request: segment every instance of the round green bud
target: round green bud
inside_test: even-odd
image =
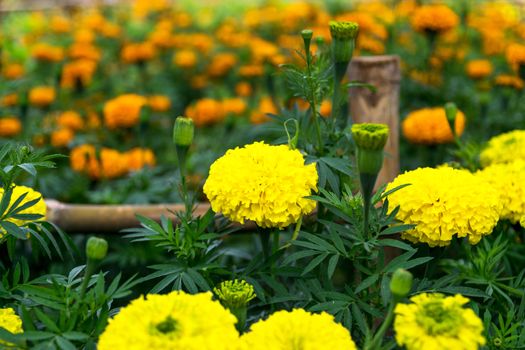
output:
[[[178,146],[185,146],[187,147],[191,145],[193,140],[194,134],[194,123],[192,119],[180,116],[176,118],[173,130],[173,142]]]
[[[330,32],[333,39],[338,40],[351,40],[356,38],[358,33],[359,27],[358,23],[347,21],[330,21],[329,24]]]
[[[95,260],[102,260],[107,254],[108,248],[108,244],[106,240],[101,238],[95,237],[90,237],[87,242],[86,247],[86,255],[88,259]]]
[[[385,124],[365,123],[353,124],[351,130],[354,141],[359,149],[374,151],[378,151],[383,150],[388,138],[389,134],[389,127]]]
[[[413,279],[413,275],[408,271],[404,269],[399,268],[393,273],[392,278],[390,284],[390,290],[393,295],[399,298],[402,298],[408,295],[412,287]]]
[[[301,35],[304,40],[311,40],[313,36],[313,31],[309,29],[305,29],[301,31]]]
[[[218,287],[214,288],[214,292],[223,305],[229,308],[238,308],[245,307],[250,301],[256,297],[253,286],[245,281],[236,279],[222,282]]]

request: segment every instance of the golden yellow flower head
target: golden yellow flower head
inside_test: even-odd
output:
[[[411,20],[411,24],[414,29],[419,32],[442,33],[455,28],[459,23],[459,18],[457,14],[446,5],[436,4],[431,5],[424,5],[416,9],[412,15]]]
[[[142,42],[140,43],[130,43],[124,46],[122,50],[121,55],[122,60],[126,63],[143,63],[152,59],[155,57],[156,51],[154,45],[149,42]]]
[[[62,127],[52,132],[51,137],[51,142],[52,146],[59,148],[68,146],[73,139],[74,139],[75,135],[74,131],[68,128]]]
[[[177,66],[181,68],[186,69],[194,67],[198,60],[198,57],[194,50],[188,49],[184,49],[176,52],[173,57],[173,63]]]
[[[22,130],[22,124],[20,120],[16,117],[12,116],[6,116],[8,117],[4,117],[0,118],[0,137],[12,137],[16,136],[20,134]]]
[[[134,94],[124,94],[106,102],[103,109],[104,115],[104,120],[107,127],[111,129],[132,127],[138,123],[142,107],[147,103],[147,99],[142,96]]]
[[[14,334],[23,333],[22,321],[12,308],[0,308],[0,327]],[[0,341],[0,345],[2,344],[6,345],[10,345],[10,344]]]
[[[222,101],[222,105],[224,113],[227,115],[233,115],[237,116],[241,115],[246,111],[247,107],[247,105],[245,101],[241,98],[227,98]]]
[[[517,71],[520,66],[525,65],[525,44],[513,43],[508,46],[505,53],[508,64],[515,70]]]
[[[501,218],[510,220],[513,224],[520,221],[521,217],[525,215],[525,159],[519,159],[508,163],[493,163],[476,174],[488,182],[498,193],[503,206],[501,214]]]
[[[170,98],[164,95],[154,95],[148,97],[148,104],[151,109],[156,112],[164,112],[168,111],[171,107],[171,103]]]
[[[213,56],[207,70],[209,76],[216,78],[221,77],[228,73],[237,63],[238,59],[233,53],[224,52],[226,53],[220,53]]]
[[[156,163],[156,159],[154,154],[152,150],[147,148],[134,148],[127,152],[126,153],[128,164],[127,166],[129,171],[136,171],[141,169],[147,166],[152,168]]]
[[[489,60],[483,59],[473,60],[468,62],[466,67],[466,71],[469,77],[473,79],[482,79],[488,77],[492,73],[493,69],[492,64]]]
[[[32,88],[29,92],[29,103],[34,106],[41,107],[46,107],[50,105],[55,99],[56,95],[55,88],[48,86],[39,86]]]
[[[229,150],[226,154],[214,162],[211,166],[208,178],[204,186],[204,192],[210,201],[214,211],[222,213],[232,221],[243,223],[246,219],[254,221],[261,227],[276,227],[283,228],[298,221],[301,216],[311,213],[315,208],[316,204],[313,200],[305,198],[317,190],[317,184],[318,176],[315,164],[304,165],[304,156],[297,150],[292,150],[286,145],[272,146],[260,141],[246,146]]]
[[[439,144],[452,142],[454,138],[443,107],[438,107],[434,108],[423,108],[409,113],[402,123],[402,130],[404,137],[412,143],[419,144]],[[464,131],[466,120],[465,115],[460,111],[458,111],[454,123],[456,135],[460,136]]]
[[[127,155],[116,150],[107,148],[102,148],[99,152],[93,145],[87,144],[86,144],[75,147],[70,154],[70,166],[74,171],[84,173],[94,180],[101,179],[109,179],[121,177],[127,173],[129,169],[129,159]]]
[[[24,66],[20,64],[16,63],[12,63],[5,66],[2,73],[5,78],[9,80],[14,80],[19,78],[23,76],[25,72]]]
[[[165,295],[150,295],[136,299],[123,309],[112,319],[100,338],[98,350],[169,349],[200,350],[238,350],[238,334],[235,328],[236,318],[230,313],[218,302],[212,300],[211,292],[191,295],[178,290]]]
[[[12,192],[11,199],[9,205],[12,206],[20,197],[25,195],[24,199],[20,202],[18,206],[21,206],[30,201],[38,200],[34,205],[19,212],[18,214],[36,214],[41,216],[38,220],[29,220],[13,218],[8,218],[7,221],[11,222],[19,226],[21,226],[37,221],[44,220],[46,219],[47,209],[46,205],[40,193],[28,187],[15,185]],[[4,190],[0,188],[0,198],[4,197]],[[0,237],[4,234],[0,231]]]
[[[509,87],[513,88],[517,90],[520,90],[524,88],[525,84],[523,80],[516,76],[512,75],[501,74],[501,75],[496,76],[494,80],[494,84],[498,86]]]
[[[314,314],[301,309],[295,309],[292,311],[278,311],[271,315],[268,319],[259,321],[252,325],[250,331],[244,334],[241,338],[241,349],[260,350],[272,349],[273,350],[288,350],[292,349],[311,350],[327,349],[336,350],[355,350],[357,349],[348,330],[340,324],[336,323],[333,316],[327,313]]]
[[[40,43],[35,45],[32,49],[31,54],[34,59],[41,61],[54,62],[58,62],[62,60],[64,56],[64,50],[60,47],[44,43]]]
[[[421,168],[398,175],[387,187],[385,192],[402,185],[409,185],[389,195],[389,213],[399,206],[399,211],[395,217],[403,223],[416,225],[413,229],[403,232],[402,238],[416,243],[418,242],[425,243],[432,247],[449,245],[453,237],[468,237],[469,243],[474,244],[478,243],[484,235],[491,234],[499,219],[502,208],[498,192],[483,179],[464,170],[459,170],[448,167],[435,168]]]
[[[86,60],[99,61],[101,57],[101,50],[92,44],[88,43],[79,42],[72,45],[69,49],[69,55],[72,59],[81,60],[85,59]]]
[[[494,137],[489,140],[485,148],[480,155],[480,159],[482,166],[487,166],[494,163],[505,163],[512,162],[517,159],[525,160],[525,130],[513,130],[513,131],[501,134]]]
[[[63,112],[58,116],[57,121],[57,125],[62,126],[60,127],[68,128],[74,131],[79,131],[83,129],[84,129],[84,121],[81,115],[77,112],[72,110],[68,110],[68,111]]]
[[[71,22],[67,17],[60,15],[55,15],[51,17],[50,23],[50,27],[53,32],[58,34],[61,33],[66,33],[70,31],[71,29]]]
[[[396,333],[395,337],[398,345],[403,346],[408,350],[439,349],[476,350],[486,342],[483,333],[483,323],[471,308],[463,308],[470,300],[458,294],[454,296],[447,297],[438,293],[423,293],[410,298],[411,304],[396,304],[394,327]]]

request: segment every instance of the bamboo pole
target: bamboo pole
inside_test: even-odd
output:
[[[380,123],[387,124],[391,131],[385,149],[386,154],[381,172],[376,183],[376,188],[393,180],[399,172],[399,93],[401,76],[399,56],[379,56],[357,57],[352,59],[348,73],[349,80],[372,84],[376,89],[375,93],[364,87],[355,87],[350,89],[349,103],[350,114],[354,123]]]

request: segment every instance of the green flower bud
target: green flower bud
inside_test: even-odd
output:
[[[311,40],[313,36],[313,31],[309,29],[305,29],[301,31],[301,35],[304,41],[305,40]]]
[[[95,237],[90,237],[87,242],[86,247],[86,255],[88,259],[95,260],[102,260],[107,254],[108,248],[108,244],[106,240],[101,238]]]
[[[235,308],[246,307],[250,301],[256,297],[253,286],[243,280],[239,280],[230,280],[222,282],[218,287],[214,289],[214,292],[222,303],[229,308]]]
[[[365,123],[352,125],[351,131],[354,140],[358,148],[363,150],[378,151],[382,151],[385,145],[388,138],[389,133],[389,129],[387,125],[383,124]]]
[[[355,39],[357,36],[359,27],[357,23],[353,22],[343,22],[331,21],[329,25],[332,38],[333,58],[335,63],[343,64],[346,67],[352,57],[355,46]]]
[[[390,290],[393,295],[398,298],[402,298],[408,295],[412,287],[413,275],[408,271],[404,269],[399,268],[393,273],[390,285]]]
[[[177,117],[174,125],[173,134],[173,142],[178,146],[182,146],[189,147],[192,143],[194,135],[194,124],[192,119],[181,116]]]
[[[449,102],[444,105],[445,112],[447,119],[452,126],[455,122],[457,111],[458,110],[456,104],[452,102]]]

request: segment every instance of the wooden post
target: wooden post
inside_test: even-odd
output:
[[[398,56],[371,56],[367,57],[356,57],[352,59],[349,69],[348,76],[350,81],[357,81],[373,85],[377,91],[373,92],[364,87],[350,88],[349,105],[351,117],[354,123],[380,123],[387,124],[391,131],[385,149],[385,159],[376,184],[376,189],[381,185],[391,181],[399,174],[399,92],[401,75],[400,70],[400,60]]]

